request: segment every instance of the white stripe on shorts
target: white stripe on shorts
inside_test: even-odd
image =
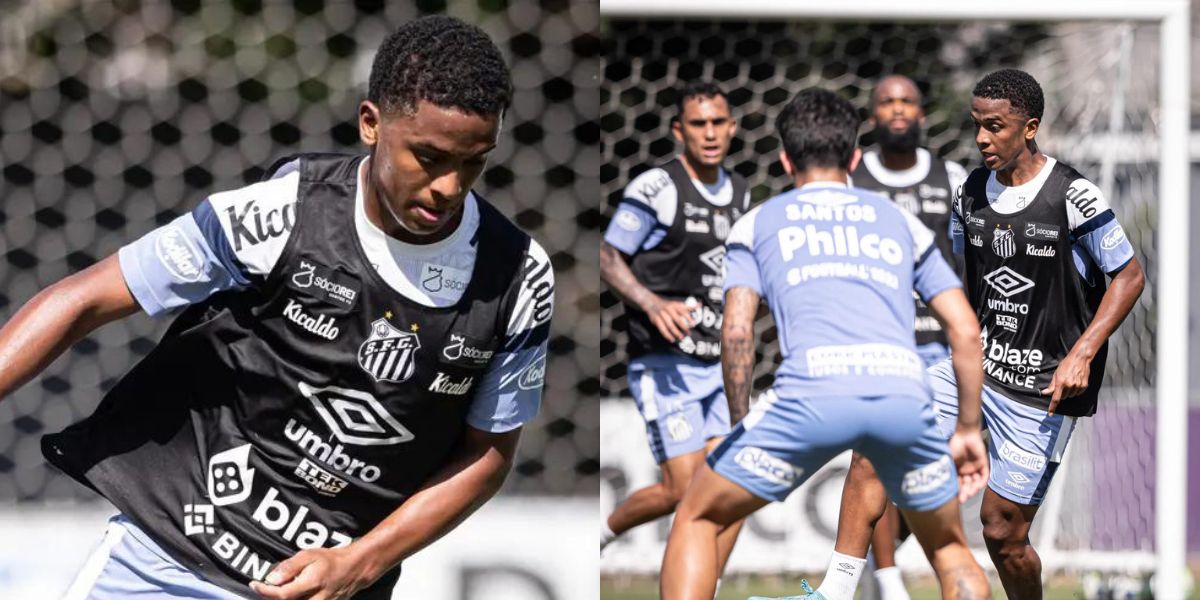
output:
[[[766,413],[779,399],[771,388],[760,395],[744,419],[744,429],[748,430],[754,427],[764,417]]]
[[[103,571],[110,558],[113,548],[121,541],[127,532],[123,526],[114,521],[110,521],[103,538],[98,546],[89,557],[64,595],[60,600],[83,600],[87,598]]]
[[[648,422],[658,419],[657,394],[656,384],[652,374],[652,370],[647,368],[642,372],[639,382],[643,416],[644,420]]]
[[[1050,452],[1048,458],[1048,462],[1061,463],[1069,440],[1072,436],[1076,423],[1076,417],[1065,416],[1061,425],[1053,447]]]

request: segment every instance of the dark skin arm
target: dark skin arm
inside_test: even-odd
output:
[[[502,433],[490,433],[468,427],[459,449],[449,463],[432,476],[424,486],[369,532],[349,545],[341,548],[306,549],[278,564],[266,578],[272,585],[251,581],[251,588],[266,599],[342,600],[366,587],[406,558],[421,550],[452,530],[499,491],[511,467],[520,435],[520,429]]]
[[[138,306],[125,284],[115,253],[81,272],[67,277],[41,291],[26,303],[0,330],[0,399],[7,396],[37,375],[68,348],[102,325],[137,312]]]
[[[1090,365],[1097,352],[1126,317],[1141,294],[1145,286],[1145,276],[1136,256],[1113,278],[1091,322],[1058,367],[1049,386],[1041,391],[1043,396],[1051,396],[1048,413],[1053,415],[1061,399],[1078,396],[1086,390],[1090,374]]]
[[[760,299],[759,295],[749,288],[737,287],[726,291],[721,339],[721,362],[723,379],[729,408],[731,425],[735,425],[743,419],[748,412],[753,378],[753,369],[755,357],[754,347],[755,343],[754,322]]]
[[[647,314],[660,333],[664,338],[673,343],[683,339],[693,324],[688,306],[682,302],[664,299],[642,285],[633,274],[628,264],[628,257],[620,251],[603,240],[600,247],[600,268],[601,278],[618,297],[627,304],[637,307]]]

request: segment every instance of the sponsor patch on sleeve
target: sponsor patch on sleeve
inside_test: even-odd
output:
[[[179,226],[172,224],[163,228],[154,241],[155,252],[160,261],[167,270],[178,282],[197,282],[204,276],[204,258],[201,252]]]

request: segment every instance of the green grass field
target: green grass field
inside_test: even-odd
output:
[[[737,577],[722,584],[718,600],[743,600],[752,595],[762,595],[770,597],[799,593],[799,579],[791,579],[756,577]],[[601,580],[601,600],[658,600],[657,579],[646,577],[606,577]],[[1063,578],[1051,581],[1045,589],[1044,600],[1081,600],[1084,596],[1078,581],[1072,578]],[[939,600],[940,596],[936,581],[930,578],[908,580],[908,587],[912,600]],[[992,578],[993,597],[998,600],[1004,600],[1005,596],[997,581]]]

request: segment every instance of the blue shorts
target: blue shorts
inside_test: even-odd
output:
[[[651,451],[657,463],[703,449],[708,440],[727,435],[730,429],[728,406],[724,392],[720,363],[708,363],[684,356],[665,354],[655,354],[640,357],[631,361],[628,370],[629,387],[645,423]]]
[[[710,455],[708,462],[717,473],[757,496],[772,501],[782,501],[823,465],[846,450],[856,450],[871,460],[890,497],[900,508],[916,511],[932,510],[955,498],[958,491],[957,473],[944,438],[935,424],[935,415],[929,399],[911,396],[826,396],[797,399],[780,398],[772,391],[762,396],[746,417]]]
[[[1075,426],[1076,418],[1060,415],[1050,415],[1044,410],[1018,403],[990,389],[985,385],[983,389],[982,405],[983,427],[990,432],[989,455],[990,470],[989,487],[1002,497],[1022,505],[1038,505],[1042,503],[1048,487],[1061,461]],[[934,394],[934,404],[943,436],[948,439],[954,430],[958,412],[958,395],[951,361],[947,359],[928,369],[927,375]]]
[[[224,600],[239,600],[243,598],[211,583],[175,561],[145,533],[123,515],[117,515],[110,519],[105,535],[61,600],[123,600],[129,598],[182,598]],[[255,596],[248,587],[246,597]]]
[[[933,342],[917,346],[917,352],[927,369],[950,356],[948,347],[944,344]]]

